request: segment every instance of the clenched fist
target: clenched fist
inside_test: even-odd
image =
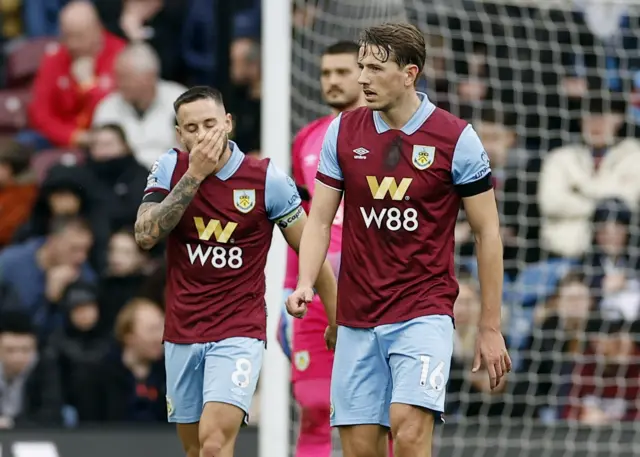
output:
[[[292,316],[296,318],[303,318],[307,311],[307,306],[312,300],[314,296],[314,291],[310,288],[298,288],[287,298],[286,303],[287,312]]]

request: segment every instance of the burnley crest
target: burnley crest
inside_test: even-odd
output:
[[[256,206],[255,189],[241,189],[233,191],[234,201],[234,206],[241,212],[245,214],[249,212]]]
[[[433,146],[413,145],[412,161],[413,165],[419,170],[424,170],[428,168],[433,164],[435,157],[436,152],[436,148]]]

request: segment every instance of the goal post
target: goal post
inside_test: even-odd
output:
[[[277,336],[277,326],[282,304],[282,293],[285,275],[286,255],[286,243],[279,230],[274,230],[272,245],[268,256],[266,272],[267,331],[268,347],[265,353],[260,384],[259,457],[288,457],[290,450],[290,387],[289,383],[290,371],[289,363],[278,347]],[[290,83],[291,27],[291,0],[262,0],[262,82],[263,86],[261,112],[261,148],[264,155],[270,157],[274,164],[287,172],[290,168],[291,113],[290,108],[291,87]]]

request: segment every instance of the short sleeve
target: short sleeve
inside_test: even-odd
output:
[[[303,210],[301,206],[301,199],[294,181],[271,162],[267,169],[265,189],[265,205],[269,219],[276,222],[282,228],[286,227],[299,219]]]
[[[340,114],[331,122],[326,132],[322,146],[316,179],[323,184],[334,189],[339,190],[343,190],[343,175],[338,161],[337,144],[340,123],[342,114]]]
[[[452,168],[452,176],[453,182],[460,196],[464,197],[468,197],[482,193],[492,188],[491,171],[490,164],[488,156],[477,134],[470,124],[463,131],[459,138],[453,155]]]
[[[153,165],[149,173],[146,186],[144,192],[145,196],[151,194],[156,193],[169,194],[171,187],[171,181],[177,162],[177,153],[175,150],[171,150],[159,157]]]

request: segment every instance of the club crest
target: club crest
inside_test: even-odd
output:
[[[246,214],[253,210],[256,204],[255,189],[241,189],[239,190],[234,190],[233,193],[234,201],[234,205],[238,211]]]
[[[174,411],[174,409],[171,398],[168,396],[166,396],[167,415],[169,417],[173,415]]]
[[[306,351],[299,351],[294,354],[294,362],[295,366],[298,371],[305,371],[309,367],[310,361],[310,357],[309,352],[305,350]]]
[[[424,170],[430,167],[433,163],[435,159],[436,152],[436,148],[433,146],[413,145],[412,161],[413,165],[419,170]]]

